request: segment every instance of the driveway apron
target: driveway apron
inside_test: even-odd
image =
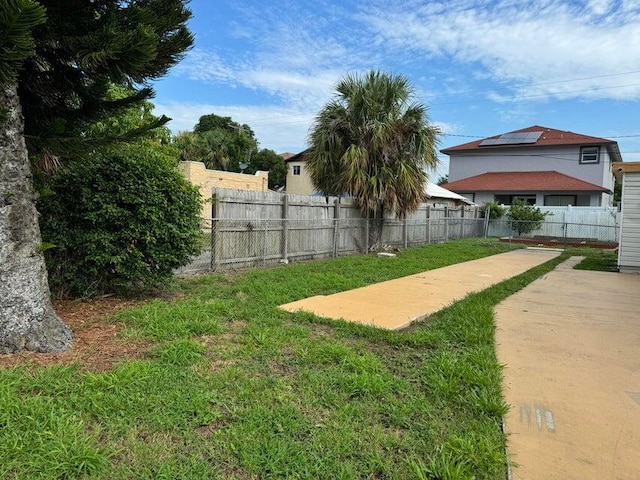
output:
[[[573,270],[580,258],[574,257],[498,305],[496,311],[498,360],[506,366],[504,373],[505,398],[512,407],[505,420],[510,460],[516,464],[511,471],[513,480],[582,479],[640,479],[640,275]]]
[[[325,296],[316,296],[279,306],[283,309],[291,312],[302,310],[314,313],[319,316],[345,320],[391,330],[404,328],[414,321],[437,311],[472,292],[476,292],[526,271],[559,255],[556,251],[530,249],[522,249],[453,265],[360,288]]]

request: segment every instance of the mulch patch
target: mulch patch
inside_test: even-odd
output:
[[[140,305],[145,302],[141,300],[120,299],[113,297],[104,297],[86,301],[72,301],[66,300],[54,302],[55,310],[62,319],[73,331],[74,339],[71,350],[63,353],[48,354],[23,351],[16,354],[0,355],[0,368],[6,368],[29,364],[44,366],[79,364],[82,369],[90,371],[105,371],[111,369],[116,363],[144,357],[150,346],[149,342],[129,338],[123,339],[118,334],[125,326],[112,318],[115,312]]]

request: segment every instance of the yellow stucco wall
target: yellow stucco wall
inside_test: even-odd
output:
[[[243,190],[258,191],[260,192],[268,190],[268,172],[259,171],[252,175],[215,170],[208,170],[202,162],[187,161],[178,163],[178,168],[192,184],[198,187],[202,196],[203,200],[211,200],[213,188],[222,188]],[[211,218],[211,204],[207,202],[203,204],[202,217],[207,218]]]
[[[291,161],[286,163],[288,168],[286,182],[286,193],[300,195],[311,195],[316,191],[311,181],[311,179],[305,167],[305,161]],[[295,175],[293,174],[294,166],[300,166],[300,175]]]

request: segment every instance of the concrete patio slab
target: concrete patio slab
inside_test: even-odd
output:
[[[280,306],[283,309],[292,312],[302,310],[324,317],[340,319],[392,330],[403,328],[418,319],[437,311],[472,292],[476,292],[526,271],[559,255],[558,251],[534,249],[522,249],[450,266],[331,295],[312,297]]]
[[[510,459],[517,464],[512,470],[513,480],[582,479],[640,479],[640,275],[572,270],[579,258],[573,258],[504,301],[496,309],[498,360],[505,365],[504,382],[506,400],[512,407],[505,421],[508,434],[508,448]]]

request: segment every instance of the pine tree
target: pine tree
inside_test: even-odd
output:
[[[49,158],[63,157],[73,150],[77,153],[96,144],[133,136],[168,120],[164,118],[131,132],[125,132],[117,138],[95,137],[86,134],[89,126],[113,113],[139,103],[151,97],[153,92],[145,83],[165,74],[193,43],[193,37],[185,25],[191,14],[184,0],[39,0],[0,0],[0,105],[0,353],[16,352],[24,348],[42,352],[63,351],[71,344],[71,332],[55,314],[51,304],[41,245],[29,159],[34,162]],[[132,94],[117,100],[109,100],[108,91],[114,85],[131,89]]]

